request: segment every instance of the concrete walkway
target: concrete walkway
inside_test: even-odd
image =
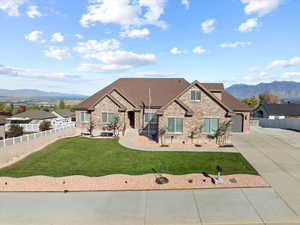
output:
[[[233,140],[237,148],[258,171],[269,184],[271,184],[274,189],[299,216],[300,214],[300,133],[292,131],[286,130],[266,128],[255,128],[251,133],[246,135],[242,134],[238,134],[234,135]]]
[[[293,211],[278,196],[271,188],[251,188],[247,189],[226,189],[204,190],[166,191],[147,191],[125,192],[104,192],[54,193],[0,193],[0,225],[7,225],[104,225],[158,225],[163,224],[178,225],[231,224],[239,225],[248,224],[257,224],[268,225],[279,224],[283,225],[296,224],[296,221],[300,221]]]
[[[159,147],[153,146],[153,147],[138,145],[133,141],[134,137],[138,135],[138,131],[134,129],[127,129],[125,133],[125,136],[121,136],[119,142],[122,146],[132,149],[140,150],[145,151],[182,151],[201,152],[238,152],[236,148],[234,147],[219,148],[217,147],[189,147],[185,148],[167,147]]]

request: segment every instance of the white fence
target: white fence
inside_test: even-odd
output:
[[[70,124],[70,125],[57,128],[46,131],[30,134],[17,137],[0,140],[0,148],[3,148],[11,145],[25,143],[38,138],[46,136],[49,136],[65,130],[67,129],[74,128],[75,126],[75,124]]]
[[[39,129],[40,124],[15,124],[21,127],[23,127],[24,131],[27,132],[37,132],[41,131]],[[52,125],[50,126],[54,129],[59,129],[64,127],[73,126],[74,128],[75,124],[74,122],[70,122],[72,123],[68,123]],[[5,126],[5,130],[8,131],[10,127],[11,124],[6,124]]]
[[[288,118],[286,119],[259,119],[259,126],[266,128],[276,128],[289,129],[296,130],[300,131],[300,118]]]

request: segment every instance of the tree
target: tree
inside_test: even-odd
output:
[[[21,127],[17,125],[11,125],[7,134],[8,139],[9,138],[22,136],[24,132],[23,131],[23,127]]]
[[[1,101],[0,102],[0,112],[4,112],[6,107],[6,103]]]
[[[89,125],[88,131],[91,137],[93,137],[93,130],[95,129],[96,125],[96,124],[94,120],[90,120]]]
[[[48,121],[44,121],[40,124],[39,129],[41,131],[46,131],[51,129],[51,123]]]
[[[166,127],[162,127],[161,129],[160,127],[158,134],[160,138],[161,142],[161,145],[164,145],[164,141],[163,140],[165,133],[166,135],[167,129]]]
[[[264,92],[259,95],[260,104],[279,104],[281,100],[280,100],[279,96],[274,93],[270,92]]]
[[[224,137],[226,136],[228,130],[231,126],[232,122],[230,119],[229,121],[225,122],[222,123],[220,127],[219,127],[215,133],[215,135],[214,135],[216,139],[216,144],[225,144],[225,140],[226,141]]]
[[[114,134],[114,136],[118,136],[119,134],[120,123],[120,119],[118,115],[114,115],[112,119],[112,120],[109,125],[110,129],[112,129]]]
[[[247,105],[251,108],[253,109],[257,107],[259,104],[259,100],[254,96],[253,96],[249,98],[242,99],[241,102]]]
[[[6,104],[6,108],[5,106],[4,111],[10,114],[12,114],[14,110],[14,108],[13,104]]]
[[[65,104],[64,100],[60,100],[59,103],[59,109],[65,109]]]

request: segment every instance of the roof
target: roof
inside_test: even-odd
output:
[[[288,103],[290,104],[262,104],[262,106],[266,112],[270,115],[274,115],[291,116],[299,116],[300,114],[300,104],[294,104]]]
[[[75,113],[73,112],[69,109],[62,109],[60,110],[54,110],[54,112],[65,118],[71,117],[75,117]]]
[[[12,117],[10,117],[10,119],[15,118],[28,118],[32,120],[42,120],[47,119],[56,118],[56,116],[50,112],[48,112],[40,110],[29,110],[15,115]]]
[[[112,83],[85,100],[79,104],[76,108],[78,110],[94,110],[94,106],[102,99],[107,95],[108,95],[115,90],[125,98],[136,108],[144,106],[149,106],[149,88],[151,92],[151,107],[163,107],[171,101],[175,100],[174,98],[184,91],[187,87],[188,88],[191,84],[183,78],[121,78]],[[224,91],[224,87],[223,83],[201,83],[197,82],[205,91],[214,92],[223,92],[228,94],[220,101],[213,95],[211,95],[215,100],[225,108],[229,108],[235,111],[251,111],[247,106],[243,104],[238,100]]]
[[[234,111],[237,112],[243,112],[241,111],[249,112],[253,110],[248,106],[240,101],[236,98],[230,94],[228,92],[224,91],[222,97],[222,102],[225,104]]]
[[[0,116],[0,125],[2,125],[6,123],[6,120],[7,116],[1,115]]]

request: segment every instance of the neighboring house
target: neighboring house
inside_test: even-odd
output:
[[[6,116],[0,115],[0,140],[5,139],[5,128],[6,120]]]
[[[56,117],[56,119],[54,121],[55,125],[62,125],[68,123],[75,122],[75,112],[73,112],[69,109],[62,109],[60,110],[55,110],[52,112]]]
[[[258,118],[278,119],[292,118],[299,117],[300,117],[300,104],[288,103],[284,103],[286,104],[262,104],[257,108],[253,111],[253,117]]]
[[[121,125],[121,129],[125,130],[129,127],[139,129],[145,133],[150,132],[157,141],[158,131],[162,128],[168,128],[164,139],[172,139],[173,143],[187,143],[191,132],[202,124],[202,133],[207,134],[213,134],[219,127],[223,123],[229,120],[233,120],[232,130],[235,132],[245,132],[249,131],[250,125],[250,108],[225,91],[222,83],[201,83],[197,81],[190,83],[182,78],[122,78],[114,82],[82,102],[76,108],[76,127],[83,131],[87,131],[91,121],[95,121],[95,127],[94,132],[100,134],[107,126],[115,115],[119,116]]]

